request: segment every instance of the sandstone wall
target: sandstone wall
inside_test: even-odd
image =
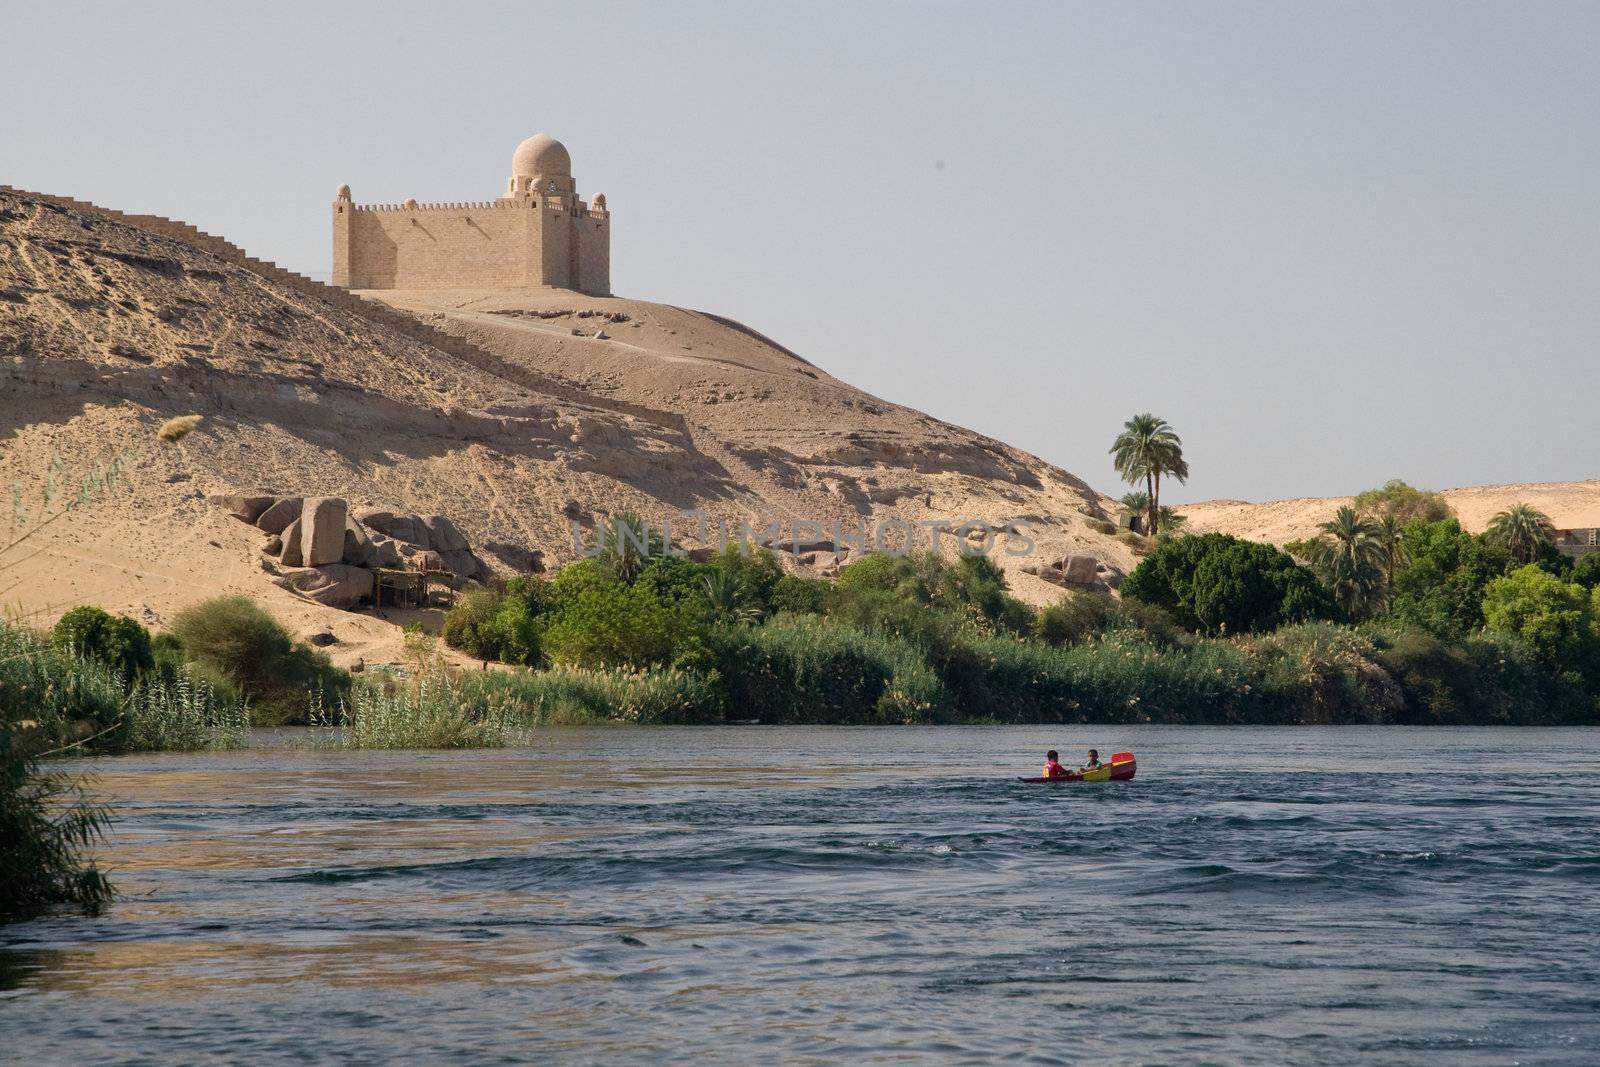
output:
[[[601,295],[609,294],[609,218],[563,207],[554,201],[490,202],[463,204],[371,207],[340,200],[333,205],[333,283],[353,289],[397,289],[516,288],[530,286],[556,286]]]

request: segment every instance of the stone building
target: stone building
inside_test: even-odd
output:
[[[548,286],[571,289],[594,295],[609,295],[609,213],[604,195],[596,193],[588,205],[578,195],[567,148],[550,136],[541,133],[522,142],[514,152],[505,195],[490,202],[366,205],[354,203],[349,185],[340,185],[333,206],[333,284],[352,289],[492,289]]]

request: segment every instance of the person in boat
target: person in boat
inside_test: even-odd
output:
[[[1087,771],[1099,769],[1103,766],[1098,757],[1098,752],[1095,748],[1088,751],[1087,762],[1080,770]]]
[[[1050,750],[1047,754],[1047,761],[1042,770],[1042,776],[1047,779],[1067,776],[1070,772],[1060,764],[1057,750]]]

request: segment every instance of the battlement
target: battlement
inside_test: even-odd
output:
[[[505,196],[491,201],[356,204],[348,184],[339,186],[333,204],[333,283],[352,289],[420,288],[424,289],[509,288],[553,286],[599,295],[609,295],[609,211],[603,194],[596,194],[588,205],[579,197],[566,147],[544,134],[525,140],[514,153]]]

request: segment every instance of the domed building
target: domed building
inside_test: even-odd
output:
[[[333,205],[333,283],[351,289],[488,289],[558,287],[595,295],[609,295],[609,211],[603,194],[596,194],[588,205],[579,197],[568,150],[557,139],[542,133],[525,140],[514,149],[505,195],[493,201],[445,203],[356,204],[348,185],[339,185]]]

